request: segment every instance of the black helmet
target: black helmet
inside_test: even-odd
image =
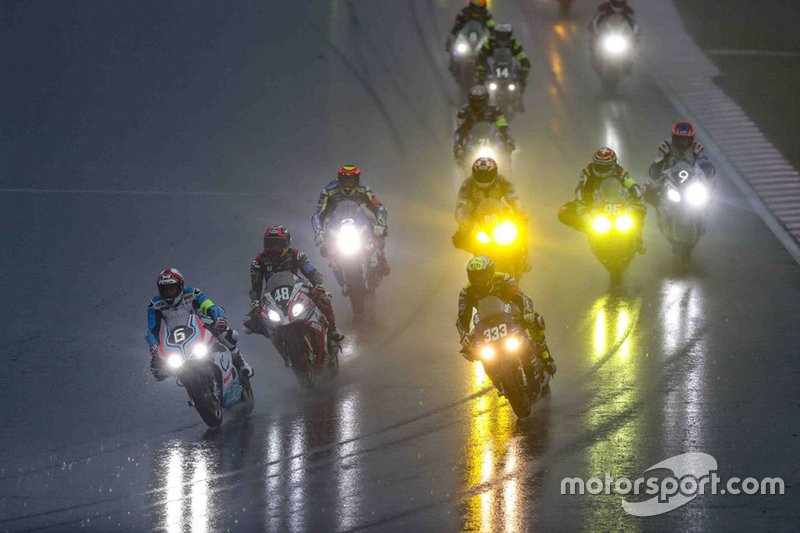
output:
[[[160,273],[157,279],[157,285],[159,297],[169,305],[173,305],[179,300],[183,293],[184,287],[184,278],[177,268],[168,268]]]
[[[480,157],[473,162],[472,169],[472,177],[479,186],[486,187],[490,186],[496,180],[498,173],[498,166],[494,159],[487,157]]]
[[[470,107],[475,111],[482,111],[486,106],[489,99],[489,93],[484,85],[474,85],[470,90],[468,94],[468,99]]]
[[[511,24],[497,24],[495,27],[495,37],[498,42],[504,44],[508,43],[512,40],[513,28]]]
[[[470,284],[478,288],[486,288],[494,277],[495,269],[494,263],[488,256],[475,256],[468,262],[467,269],[467,273]]]
[[[349,194],[356,189],[360,181],[360,170],[358,166],[354,165],[344,165],[339,168],[337,179],[340,187],[345,194]]]
[[[264,252],[269,255],[278,256],[282,256],[289,248],[291,241],[291,236],[289,230],[285,227],[281,225],[275,225],[267,228],[264,234]]]

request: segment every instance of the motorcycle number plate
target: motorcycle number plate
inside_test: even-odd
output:
[[[287,286],[282,286],[284,287],[279,287],[273,290],[272,294],[273,300],[277,303],[288,302],[291,296],[291,287]]]
[[[611,215],[615,215],[622,210],[622,205],[620,204],[606,204],[605,206],[605,210],[607,214]]]
[[[495,341],[499,339],[508,335],[508,329],[506,323],[499,324],[500,325],[488,328],[484,330],[483,334],[487,342]]]
[[[496,74],[496,78],[509,78],[510,74],[509,68],[507,67],[499,67],[495,69]]]
[[[189,326],[179,326],[172,330],[168,340],[168,344],[179,346],[186,342],[189,339],[193,337],[194,333],[194,329]]]

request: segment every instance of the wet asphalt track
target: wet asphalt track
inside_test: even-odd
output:
[[[457,94],[446,73],[442,45],[456,1],[345,2],[210,3],[3,4],[2,62],[15,77],[3,89],[0,207],[4,216],[0,294],[8,307],[0,326],[5,364],[0,372],[0,530],[350,530],[421,531],[634,530],[794,530],[798,523],[798,345],[798,267],[724,176],[708,234],[698,247],[693,268],[677,270],[650,214],[645,233],[649,251],[635,260],[620,291],[609,291],[607,276],[591,255],[583,238],[556,222],[555,209],[571,195],[578,172],[598,144],[611,144],[634,175],[641,176],[676,114],[641,68],[624,83],[619,98],[603,98],[585,50],[584,24],[591,6],[578,5],[574,21],[557,22],[552,4],[508,0],[494,3],[498,19],[512,20],[535,63],[524,114],[511,122],[518,146],[514,179],[531,214],[534,270],[522,283],[547,319],[550,346],[560,365],[551,397],[519,424],[474,366],[458,357],[454,313],[467,257],[450,246],[453,202],[460,177],[451,161],[449,140]],[[242,348],[255,368],[256,411],[245,421],[231,416],[221,432],[208,432],[173,382],[154,383],[146,369],[145,308],[157,271],[173,264],[236,317],[247,311],[248,266],[267,223],[285,222],[328,278],[329,270],[312,248],[309,222],[319,190],[344,161],[356,161],[389,209],[392,274],[380,290],[369,322],[355,328],[343,298],[335,301],[349,343],[337,382],[302,392],[263,338],[245,338]],[[625,515],[616,496],[563,496],[558,493],[563,476],[636,475],[663,459],[689,450],[714,455],[722,476],[783,476],[788,487],[786,496],[704,496],[669,514],[643,519]]]

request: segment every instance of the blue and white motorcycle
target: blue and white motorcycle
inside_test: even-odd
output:
[[[164,368],[168,369],[176,376],[178,385],[185,388],[189,396],[189,405],[195,407],[203,420],[210,428],[218,428],[222,423],[224,410],[242,403],[246,413],[253,409],[253,393],[248,377],[239,373],[233,363],[231,354],[216,338],[199,316],[191,314],[185,324],[163,329],[160,335],[159,354],[164,363]]]

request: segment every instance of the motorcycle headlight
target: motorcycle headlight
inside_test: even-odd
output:
[[[206,344],[198,343],[194,348],[191,354],[192,357],[201,358],[206,356],[208,352],[208,348]]]
[[[280,322],[281,318],[279,313],[272,309],[270,309],[267,314],[268,318],[273,322]]]
[[[491,82],[489,85],[489,89],[490,91],[494,91],[497,90],[498,85],[494,82]]]
[[[695,206],[701,206],[705,204],[708,200],[709,195],[707,187],[703,185],[698,183],[694,183],[689,186],[686,192],[687,199],[689,203]]]
[[[505,342],[505,347],[508,351],[513,352],[517,350],[520,346],[520,344],[521,344],[519,339],[515,337],[509,337]]]
[[[477,240],[481,243],[483,244],[487,244],[491,242],[491,240],[488,234],[484,231],[479,231],[476,236]]]
[[[516,242],[518,235],[518,230],[516,225],[510,221],[504,221],[493,228],[492,235],[496,243],[502,246],[506,246]]]
[[[469,51],[469,47],[466,43],[462,42],[458,42],[455,47],[455,51],[457,55],[461,55],[465,54]]]
[[[614,225],[617,230],[621,232],[628,232],[633,228],[634,224],[633,218],[627,214],[623,214],[616,218],[614,222]]]
[[[292,306],[291,311],[292,317],[296,317],[301,314],[304,310],[304,305],[301,303],[297,303]]]
[[[182,366],[184,362],[184,360],[182,356],[178,354],[172,354],[168,356],[167,361],[168,364],[171,368],[176,369]]]
[[[601,234],[608,233],[611,229],[612,225],[611,221],[607,216],[603,215],[599,215],[594,218],[592,222],[592,228],[594,232]]]
[[[494,358],[495,354],[495,349],[491,346],[485,346],[481,348],[480,353],[480,357],[485,360],[490,360]]]
[[[667,196],[669,200],[675,203],[679,203],[681,200],[681,195],[677,190],[673,189],[668,189]]]
[[[474,159],[484,158],[482,157],[490,158],[497,161],[496,155],[493,149],[489,146],[482,146],[478,151]]]
[[[627,37],[620,35],[608,35],[603,40],[603,47],[606,52],[610,54],[617,55],[625,53],[629,49],[630,45],[629,39]]]
[[[337,243],[339,251],[346,256],[351,256],[360,251],[362,246],[361,237],[356,226],[350,224],[343,225],[337,235]]]
[[[509,84],[508,87],[509,91],[513,91],[512,92],[516,90],[516,88],[515,84],[511,83],[513,84]]]

